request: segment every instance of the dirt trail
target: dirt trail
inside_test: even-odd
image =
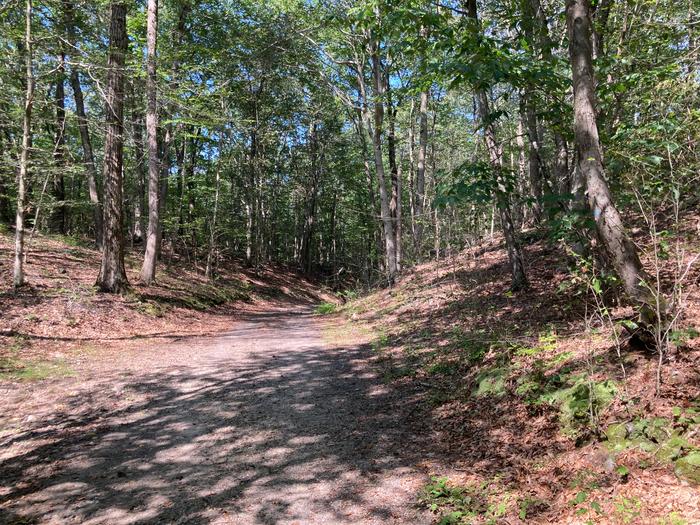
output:
[[[418,446],[407,422],[413,408],[386,388],[370,363],[370,351],[364,347],[331,348],[323,342],[319,325],[307,308],[248,314],[225,336],[124,353],[120,359],[82,366],[76,377],[0,387],[4,407],[0,408],[0,523],[14,523],[74,523],[118,525],[136,523],[269,524],[428,524],[432,518],[415,507],[415,496],[426,475],[416,467]]]

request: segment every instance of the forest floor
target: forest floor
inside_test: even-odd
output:
[[[16,295],[9,291],[2,295],[2,363],[0,385],[0,524],[50,523],[129,524],[133,523],[348,524],[427,523],[432,517],[414,501],[427,476],[418,465],[425,442],[418,442],[420,420],[411,417],[413,407],[387,387],[373,362],[372,349],[357,336],[350,342],[326,336],[333,325],[318,319],[312,307],[328,296],[318,287],[278,268],[255,274],[230,270],[213,288],[183,265],[167,267],[157,287],[137,287],[125,298],[95,294],[91,288],[98,255],[93,249],[65,245],[65,240],[41,238],[29,258],[28,287]],[[4,275],[9,273],[10,241],[6,236],[0,245]],[[129,276],[135,284],[136,260],[129,258]]]
[[[663,289],[670,291],[678,268],[690,268],[683,281],[682,307],[669,353],[662,358],[660,391],[656,392],[659,353],[634,343],[621,326],[634,316],[625,306],[597,307],[590,280],[573,268],[575,262],[562,254],[562,249],[531,232],[524,235],[530,289],[510,292],[508,257],[498,238],[437,262],[428,262],[404,273],[395,287],[351,299],[340,307],[326,307],[356,331],[364,331],[372,344],[386,384],[412,403],[435,439],[432,448],[424,454],[424,465],[431,477],[420,500],[434,512],[435,523],[621,524],[700,525],[700,331],[700,218],[692,215],[677,234],[666,237],[658,268]],[[645,260],[646,268],[655,268],[653,259]]]
[[[611,308],[612,325],[597,318],[590,293],[577,282],[559,249],[533,237],[526,248],[531,286],[526,292],[509,292],[506,253],[496,241],[404,273],[394,289],[379,290],[339,306],[317,286],[277,267],[254,274],[235,268],[223,269],[215,286],[181,261],[173,261],[154,288],[136,287],[121,299],[93,292],[98,253],[59,239],[40,238],[29,257],[28,280],[32,285],[16,295],[8,291],[0,295],[0,398],[0,523],[141,523],[342,524],[515,523],[692,525],[700,523],[700,273],[695,266],[685,280],[684,308],[671,354],[664,359],[660,394],[655,393],[658,354],[634,347],[623,335],[619,348],[609,328],[630,316],[627,307]],[[685,261],[700,251],[695,222],[678,239]],[[9,290],[11,239],[0,235],[2,289]],[[128,257],[129,276],[135,284],[138,258]],[[671,257],[661,273],[671,280]],[[314,313],[337,310],[324,318]]]

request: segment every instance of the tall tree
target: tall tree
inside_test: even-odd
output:
[[[55,136],[53,156],[55,171],[53,175],[53,195],[56,202],[50,218],[51,230],[65,235],[66,229],[67,213],[65,183],[64,175],[66,118],[65,103],[65,53],[62,48],[58,55],[57,75],[55,87]],[[61,42],[58,47],[64,47]]]
[[[420,93],[419,114],[419,139],[417,159],[416,181],[415,188],[415,214],[416,218],[415,235],[415,248],[417,253],[420,254],[423,240],[425,197],[425,181],[428,135],[428,112],[429,90],[425,89]]]
[[[495,123],[490,111],[488,93],[483,86],[477,85],[475,92],[477,111],[483,130],[483,137],[495,179],[495,191],[496,201],[511,269],[511,289],[516,290],[526,287],[528,283],[524,267],[521,249],[511,212],[509,192],[505,182],[503,170],[503,153],[497,138]],[[478,16],[476,0],[466,0],[467,15],[472,28],[473,33],[477,39],[481,38],[481,30]]]
[[[32,28],[33,5],[32,0],[27,0],[25,8],[25,42],[26,92],[23,116],[22,139],[18,176],[17,203],[14,269],[13,284],[16,289],[25,283],[24,266],[24,225],[26,201],[26,186],[28,174],[29,153],[31,146],[31,122],[35,85],[33,70],[33,51]]]
[[[127,6],[124,0],[111,0],[110,7],[109,52],[107,67],[106,106],[106,126],[104,172],[104,213],[103,220],[104,228],[101,266],[96,285],[102,291],[112,293],[122,293],[129,287],[124,264],[124,242],[122,226],[123,218],[123,174],[124,124],[123,120],[125,87],[125,59],[128,43],[126,25]]]
[[[146,88],[147,94],[146,131],[148,155],[148,228],[145,253],[140,278],[144,284],[151,284],[155,280],[158,251],[160,215],[160,191],[159,182],[160,174],[158,156],[158,144],[157,137],[158,119],[157,96],[157,41],[158,19],[158,0],[148,0],[147,7],[147,81]]]
[[[64,0],[63,5],[66,29],[71,53],[75,53],[75,57],[72,61],[69,80],[73,93],[80,137],[81,141],[83,162],[87,174],[88,192],[92,211],[96,245],[101,248],[103,231],[102,220],[103,212],[100,202],[97,181],[97,171],[89,128],[81,82],[77,61],[78,40],[73,0]]]
[[[314,232],[316,225],[318,189],[321,171],[319,154],[318,121],[314,118],[309,126],[308,137],[308,142],[310,161],[310,170],[308,188],[306,192],[306,203],[302,227],[300,257],[302,270],[309,275],[312,270],[313,255],[312,252],[312,244]]]
[[[649,280],[643,269],[636,247],[626,232],[621,216],[615,205],[605,177],[602,153],[597,122],[596,101],[596,82],[592,60],[593,54],[591,12],[590,0],[567,0],[566,13],[574,93],[574,129],[576,146],[578,153],[578,167],[585,180],[589,206],[595,220],[597,233],[611,258],[612,264],[621,280],[625,291],[632,300],[643,306],[647,316],[656,309],[656,301],[660,299],[652,296],[648,287]]]
[[[384,104],[385,90],[384,69],[381,58],[381,44],[375,35],[371,35],[371,52],[372,74],[375,100],[374,106],[373,147],[376,173],[378,178],[381,215],[383,225],[386,269],[389,284],[393,284],[397,273],[396,242],[394,223],[391,216],[390,197],[384,166],[382,141],[384,117]]]

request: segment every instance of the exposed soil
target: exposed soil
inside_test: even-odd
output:
[[[137,285],[138,257],[128,258],[134,292],[123,298],[94,293],[91,287],[98,256],[94,250],[66,246],[57,240],[41,239],[28,267],[30,288],[0,295],[0,524],[63,523],[432,524],[457,506],[447,493],[433,515],[418,498],[431,477],[443,476],[451,487],[467,487],[474,498],[459,501],[476,523],[595,524],[700,524],[700,490],[653,451],[633,447],[612,453],[604,433],[609,426],[661,418],[688,440],[682,453],[700,449],[700,432],[680,429],[683,417],[700,408],[700,267],[690,264],[700,249],[694,224],[679,239],[683,265],[689,265],[678,328],[684,336],[662,360],[662,382],[656,394],[657,353],[636,347],[625,336],[616,347],[610,326],[630,317],[631,308],[614,303],[609,323],[591,314],[596,306],[559,249],[535,239],[526,246],[531,288],[515,294],[508,290],[507,254],[497,240],[404,273],[394,289],[379,290],[347,303],[342,315],[321,321],[312,314],[311,305],[328,298],[317,286],[282,268],[254,273],[233,265],[222,269],[215,285],[183,261],[172,261],[153,288]],[[546,388],[584,373],[594,382],[615,381],[617,396],[574,435],[564,434],[557,405],[537,401],[521,387],[531,380],[537,388]],[[483,374],[504,369],[499,392],[476,396]],[[9,276],[10,241],[0,236],[0,280]],[[673,256],[659,270],[666,290],[674,274]]]
[[[418,419],[411,416],[415,407],[388,389],[371,365],[371,349],[362,345],[329,345],[322,340],[322,328],[306,306],[245,313],[224,336],[185,338],[177,343],[140,348],[136,345],[75,363],[75,377],[2,385],[0,489],[0,523],[110,524],[145,523],[340,524],[428,523],[433,519],[415,506],[416,494],[427,478],[417,465],[424,445],[416,441]]]

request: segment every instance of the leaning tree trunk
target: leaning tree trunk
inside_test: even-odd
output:
[[[16,289],[25,283],[24,268],[24,224],[26,201],[26,184],[28,173],[29,151],[31,144],[31,119],[35,86],[33,72],[33,47],[31,27],[33,5],[31,0],[27,0],[26,8],[25,52],[26,68],[26,93],[23,120],[23,130],[18,179],[16,223],[15,253],[13,283]]]
[[[158,126],[157,93],[157,66],[156,62],[158,17],[158,0],[148,0],[147,13],[147,82],[146,86],[147,96],[146,129],[148,156],[148,225],[146,246],[140,279],[146,285],[152,284],[155,280],[158,251],[160,215],[160,193],[159,182],[160,172],[159,168],[157,130]]]
[[[598,236],[604,245],[627,294],[634,302],[643,307],[643,312],[650,313],[649,306],[657,312],[660,298],[656,298],[645,283],[648,279],[642,267],[636,247],[627,234],[620,214],[614,204],[604,173],[603,159],[596,118],[595,91],[596,82],[592,64],[591,17],[589,0],[567,0],[566,13],[574,93],[574,130],[578,159],[578,166],[586,185],[589,205],[594,217]]]
[[[103,221],[104,227],[101,268],[96,285],[101,291],[112,293],[122,293],[129,287],[124,265],[124,253],[122,223],[123,202],[123,138],[124,84],[125,77],[124,70],[127,47],[126,13],[128,9],[124,0],[112,0],[111,5],[110,37],[106,94],[106,127],[104,173],[104,212]]]

